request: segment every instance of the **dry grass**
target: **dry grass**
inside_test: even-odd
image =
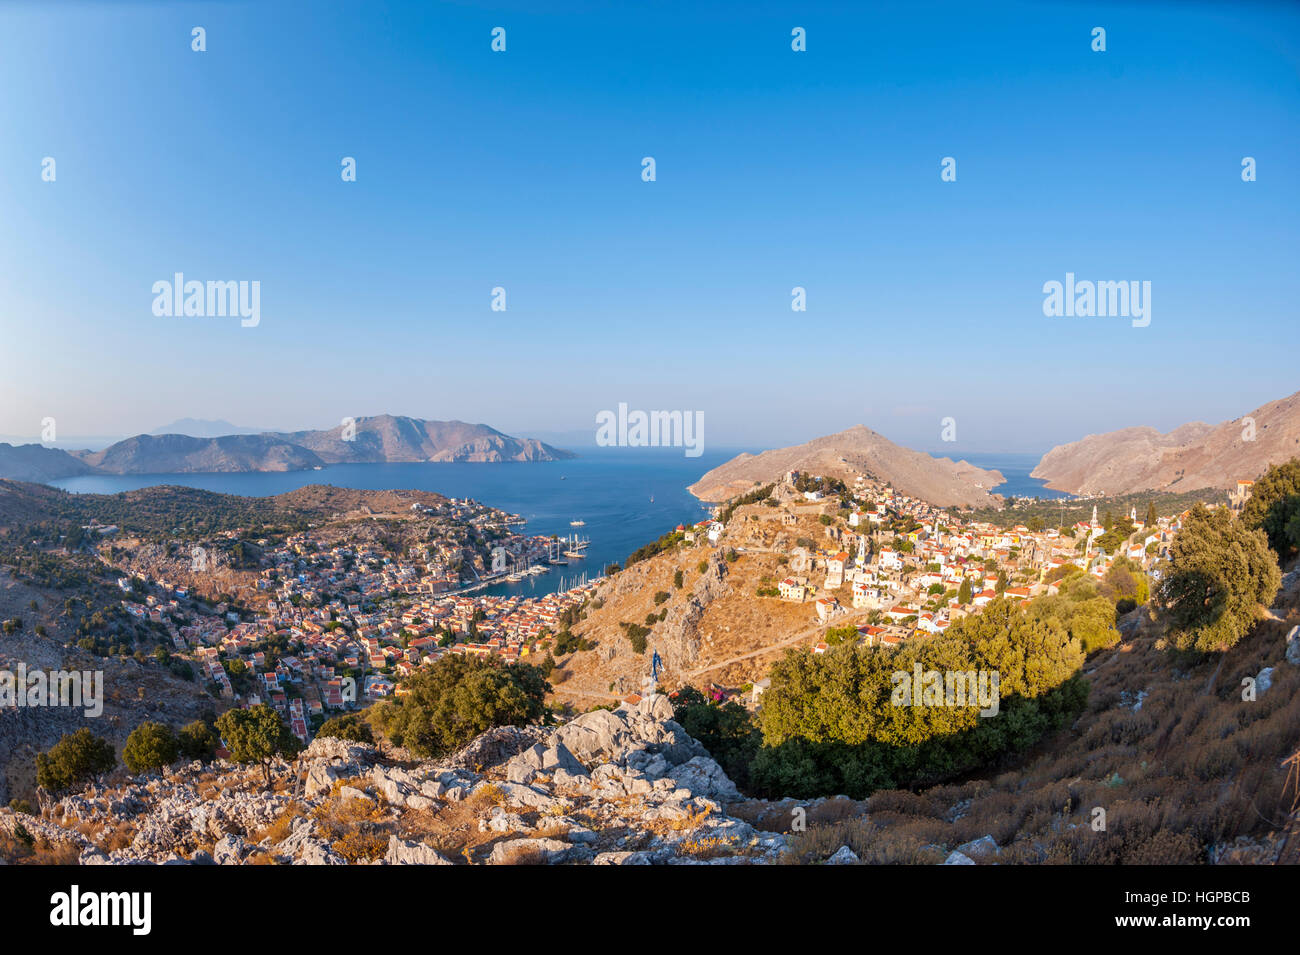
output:
[[[697,859],[707,859],[734,855],[737,845],[733,839],[718,837],[707,837],[700,839],[688,838],[677,843],[675,847],[679,855]]]
[[[315,808],[310,815],[317,821],[324,840],[330,843],[331,847],[351,863],[371,861],[383,855],[387,847],[390,834],[396,830],[396,822],[389,814],[384,805],[360,799],[340,799],[336,797]]]
[[[105,850],[110,852],[127,848],[131,845],[136,833],[136,827],[131,823],[127,822],[120,825],[111,830],[102,844]]]
[[[0,837],[0,857],[6,865],[77,865],[81,850],[75,843],[63,841],[51,842],[43,837],[22,836],[27,832],[25,828],[18,831],[16,836],[4,835]]]
[[[502,856],[501,864],[518,866],[523,865],[543,865],[547,864],[546,854],[542,849],[534,845],[508,846]]]
[[[448,804],[435,810],[405,810],[396,818],[397,833],[401,838],[426,844],[455,862],[469,863],[482,853],[486,847],[501,837],[500,833],[479,831],[478,824],[481,812],[468,800]]]
[[[1180,864],[1208,862],[1208,847],[1241,839],[1266,857],[1293,831],[1297,850],[1281,861],[1300,862],[1300,768],[1300,706],[1300,669],[1282,662],[1285,633],[1300,620],[1300,612],[1291,610],[1282,621],[1266,620],[1221,659],[1223,665],[1212,688],[1209,682],[1220,660],[1186,661],[1167,652],[1156,629],[1147,627],[1127,643],[1098,654],[1088,661],[1092,689],[1088,706],[1075,724],[1040,742],[1015,765],[1000,767],[985,777],[918,791],[880,791],[869,799],[870,821],[856,815],[861,804],[832,799],[808,811],[808,831],[790,833],[787,863],[820,863],[845,844],[867,863],[937,863],[955,846],[989,835],[1003,847],[997,862],[1065,864]],[[752,801],[732,807],[732,813],[763,828],[789,831],[793,803]],[[1242,678],[1255,676],[1265,666],[1274,667],[1272,688],[1252,701],[1242,700]],[[1139,693],[1145,693],[1141,710],[1132,709]]]
[[[683,832],[693,832],[703,827],[710,814],[707,810],[698,810],[693,812],[689,812],[679,817],[669,818],[662,815],[646,824],[645,828],[651,832],[664,837]]]
[[[277,845],[285,840],[292,832],[294,820],[304,815],[305,811],[301,804],[294,802],[281,811],[271,823],[254,833],[251,838],[252,842],[259,843],[269,838],[272,845]]]
[[[540,827],[530,833],[530,837],[541,838],[557,839],[564,840],[572,828],[568,825],[555,823],[551,822]]]
[[[505,804],[506,800],[505,794],[501,787],[492,783],[488,783],[481,786],[467,797],[465,802],[470,808],[478,810],[490,807],[501,806]]]

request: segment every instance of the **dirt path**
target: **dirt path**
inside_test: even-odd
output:
[[[685,681],[707,672],[791,646],[825,631],[829,626],[862,625],[867,614],[859,613],[842,617],[828,624],[816,624],[789,637],[772,644],[682,673],[677,676]]]

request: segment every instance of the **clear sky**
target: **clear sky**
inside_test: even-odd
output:
[[[1300,388],[1300,11],[1261,3],[991,4],[620,3],[0,3],[0,434],[37,435],[42,417],[55,417],[60,435],[135,434],[187,415],[273,429],[335,426],[343,416],[384,413],[481,421],[515,434],[593,429],[600,409],[701,410],[712,446],[775,447],[863,423],[906,445],[944,452],[1033,451],[1114,427],[1226,420]],[[155,317],[152,286],[179,271],[188,279],[260,281],[261,324],[243,329],[237,319]],[[1151,322],[1043,316],[1044,282],[1078,279],[1151,281]],[[807,312],[791,312],[792,287],[807,288]],[[356,157],[357,182],[341,181],[342,157]],[[941,182],[940,161],[957,159],[957,182]],[[945,416],[956,418],[957,443],[939,440]],[[792,28],[807,29],[807,52],[791,51]],[[207,52],[191,51],[192,27],[205,27]],[[507,311],[490,310],[493,287],[506,288]],[[1242,182],[1244,156],[1256,158],[1258,181]],[[655,157],[657,181],[642,181],[642,157]],[[1106,28],[1106,52],[1090,49],[1095,26]],[[506,28],[506,52],[489,48],[496,26]],[[42,182],[43,158],[56,159],[56,181]]]

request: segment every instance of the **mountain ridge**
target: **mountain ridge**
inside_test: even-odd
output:
[[[0,443],[0,477],[17,480],[44,481],[89,474],[276,472],[309,469],[344,463],[495,462],[507,461],[538,462],[569,459],[575,455],[532,438],[516,438],[485,425],[454,421],[435,421],[388,414],[355,418],[355,431],[342,427],[319,431],[245,433],[206,437],[177,434],[142,434],[121,440],[100,451],[66,451],[34,444],[15,446]]]
[[[1203,487],[1234,488],[1237,481],[1257,479],[1272,464],[1281,463],[1300,453],[1300,391],[1215,426],[1194,420],[1164,434],[1151,426],[1134,426],[1088,436],[1050,449],[1030,474],[1046,481],[1049,488],[1076,494],[1121,494],[1149,490],[1172,490]]]

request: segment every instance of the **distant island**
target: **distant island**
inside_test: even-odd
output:
[[[271,429],[261,428],[252,428],[233,424],[223,419],[199,419],[188,417],[179,419],[148,432],[151,435],[179,434],[194,437],[219,437],[238,434],[259,434],[267,432]]]
[[[353,427],[291,432],[244,433],[205,437],[176,434],[138,435],[115,443],[100,451],[66,451],[34,444],[15,446],[0,442],[0,478],[42,482],[89,474],[215,473],[304,470],[334,464],[448,462],[540,462],[570,459],[574,454],[533,439],[512,437],[488,426],[457,421],[434,421],[401,416],[356,417]]]

